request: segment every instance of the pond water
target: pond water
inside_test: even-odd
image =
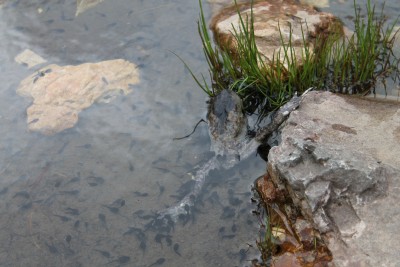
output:
[[[197,31],[198,1],[176,0],[134,0],[105,1],[75,17],[76,1],[39,1],[9,1],[0,11],[1,40],[0,45],[0,187],[0,266],[225,266],[246,265],[257,251],[249,248],[248,244],[254,245],[258,230],[258,223],[251,213],[251,184],[265,169],[265,163],[254,155],[231,170],[211,172],[195,211],[189,220],[176,223],[170,231],[148,227],[156,212],[175,204],[192,187],[191,174],[212,156],[207,125],[202,123],[190,138],[179,141],[171,139],[188,134],[206,111],[206,96],[195,84],[182,63],[171,51],[177,53],[198,73],[207,72]],[[51,63],[62,65],[71,65],[122,58],[138,65],[141,82],[132,88],[132,93],[115,99],[110,104],[96,104],[81,112],[76,127],[52,136],[27,131],[26,110],[32,101],[16,94],[19,82],[37,70],[16,63],[13,58],[27,48],[31,49]]]
[[[198,120],[205,117],[207,100],[203,92],[197,87],[182,63],[171,51],[177,53],[197,73],[208,73],[197,31],[198,2],[183,0],[106,0],[75,17],[76,1],[54,0],[31,1],[9,0],[0,10],[0,180],[0,266],[250,266],[249,261],[258,255],[255,244],[259,229],[257,218],[252,215],[251,188],[253,181],[265,171],[265,162],[254,154],[231,169],[211,171],[195,209],[189,220],[178,222],[168,230],[148,227],[157,212],[176,203],[192,187],[191,175],[212,156],[207,125],[201,124],[191,137],[176,142],[172,139],[190,133]],[[36,71],[13,61],[16,56],[28,47],[46,59],[49,64],[72,65],[122,58],[139,65],[140,83],[134,86],[131,94],[118,97],[108,104],[96,104],[81,112],[76,126],[53,136],[27,131],[26,110],[32,101],[15,94],[20,81]],[[345,19],[351,14],[350,2],[331,4],[331,9]],[[399,14],[399,6],[392,1],[386,3],[387,15],[392,16]],[[210,15],[210,8],[205,4],[206,16]]]
[[[304,0],[316,3],[319,2],[327,2],[327,6],[319,9],[323,11],[329,12],[340,18],[346,27],[347,26],[350,30],[354,30],[354,0],[338,0],[324,1]],[[388,26],[396,22],[400,13],[400,6],[398,0],[371,0],[371,5],[375,5],[375,13],[379,16],[384,9],[383,14],[387,20],[386,22]],[[377,82],[376,91],[376,97],[382,98],[386,98],[394,100],[400,100],[400,90],[399,81],[395,82],[391,79],[386,79],[386,88],[381,82]],[[398,37],[394,46],[393,51],[396,57],[400,58],[400,38]],[[361,14],[365,14],[367,1],[359,1],[355,0],[355,4],[361,7]],[[400,28],[400,22],[397,22],[396,29]]]

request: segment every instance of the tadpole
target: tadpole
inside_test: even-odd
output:
[[[159,197],[164,193],[165,189],[165,187],[159,184],[158,180],[156,183],[158,185],[159,189],[159,196],[158,194]]]
[[[107,264],[110,264],[116,262],[119,264],[125,264],[129,262],[130,261],[130,257],[128,256],[121,256],[119,257],[118,258],[118,259],[108,262]]]
[[[234,208],[232,208],[228,206],[227,206],[223,208],[223,212],[221,216],[219,217],[222,219],[229,219],[234,217],[236,213]]]
[[[68,217],[54,214],[52,215],[55,216],[59,218],[64,222],[66,222],[72,220]]]
[[[65,209],[65,213],[66,213],[70,215],[75,215],[75,216],[80,214],[79,210],[77,209],[71,208],[69,207]]]
[[[162,245],[162,239],[166,239],[165,240],[168,246],[171,246],[172,242],[171,235],[158,233],[155,237],[154,240],[158,243]]]
[[[159,258],[157,261],[152,264],[147,267],[149,267],[157,265],[160,265],[164,263],[165,262],[165,258]]]
[[[147,239],[145,234],[144,231],[139,228],[131,227],[129,227],[129,230],[124,233],[123,236],[128,235],[135,235],[136,239],[140,242],[139,248],[143,251],[145,251],[146,247],[146,243]]]
[[[109,252],[100,250],[94,249],[94,251],[99,252],[102,256],[106,258],[110,258],[111,256],[111,254]]]
[[[13,198],[18,197],[22,197],[27,199],[30,198],[30,194],[26,191],[20,191],[16,193],[15,194],[13,197]]]
[[[77,220],[74,224],[74,229],[78,229],[80,225],[80,220]]]
[[[175,243],[173,247],[174,252],[178,255],[181,256],[182,256],[179,251],[179,244],[177,243]]]
[[[108,228],[106,222],[106,218],[104,214],[100,213],[99,212],[98,217],[99,219],[103,227],[105,227],[108,231]]]
[[[138,191],[135,191],[133,192],[136,196],[141,197],[147,197],[148,195],[148,193],[142,193]]]
[[[65,236],[65,239],[68,244],[70,244],[71,240],[72,240],[72,236],[68,234],[68,235]]]
[[[109,211],[115,214],[119,212],[119,208],[111,206],[103,205],[103,207],[107,208]]]
[[[59,253],[58,252],[58,249],[52,244],[48,244],[46,241],[45,244],[48,248],[50,252],[50,253],[55,254]]]

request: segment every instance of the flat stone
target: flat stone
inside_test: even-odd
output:
[[[280,60],[284,65],[285,51],[281,46],[282,40],[287,45],[291,39],[294,55],[298,64],[302,63],[302,57],[305,53],[307,46],[311,54],[313,51],[313,44],[316,37],[334,33],[343,33],[343,28],[338,19],[331,14],[317,11],[309,5],[302,5],[289,1],[275,0],[257,2],[253,5],[254,27],[257,48],[264,57],[264,61],[268,63],[279,55]],[[236,52],[236,45],[232,32],[240,30],[240,20],[237,12],[238,8],[242,17],[245,21],[246,17],[250,17],[251,9],[251,5],[247,3],[241,5],[224,8],[212,19],[211,26],[216,42],[222,47],[226,47],[234,53]],[[288,51],[290,57],[291,56],[292,50]]]
[[[319,8],[326,8],[330,6],[329,4],[329,0],[300,0],[300,3],[303,4],[304,4]]]
[[[230,6],[233,6],[235,3],[235,1],[233,0],[208,0],[207,2],[210,4],[212,11],[213,14],[215,14],[220,10],[223,8]],[[246,3],[244,2],[249,2],[249,0],[237,0],[236,2],[237,4]]]
[[[78,120],[78,115],[80,111],[89,107],[96,102],[108,103],[118,95],[131,93],[131,86],[139,83],[139,74],[136,65],[127,61],[119,59],[96,63],[87,63],[75,66],[59,66],[54,64],[46,66],[23,80],[20,84],[17,93],[22,96],[33,98],[33,103],[27,110],[27,121],[29,130],[40,132],[47,135],[52,135],[74,126]]]
[[[275,183],[286,185],[296,205],[301,207],[303,214],[313,222],[315,227],[320,231],[333,255],[333,261],[336,266],[399,266],[398,250],[400,246],[400,190],[400,103],[348,96],[341,96],[326,92],[310,92],[303,101],[299,109],[292,112],[282,129],[282,140],[279,146],[274,147],[270,150],[268,168],[269,174]]]
[[[31,50],[29,49],[25,49],[25,50],[16,56],[14,60],[18,63],[20,64],[24,64],[28,66],[28,68],[31,68],[35,66],[46,62],[46,60],[42,58],[42,57]]]

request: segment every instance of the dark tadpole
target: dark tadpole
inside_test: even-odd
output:
[[[109,211],[115,214],[117,214],[119,212],[119,208],[111,206],[103,205],[103,207],[107,208]]]
[[[102,185],[104,182],[105,181],[104,178],[100,177],[92,176],[88,177],[87,176],[87,181],[89,185],[93,187],[95,186]]]
[[[108,262],[107,264],[115,263],[122,264],[126,264],[130,261],[130,257],[128,256],[121,256],[119,257],[115,260]]]
[[[19,197],[26,198],[26,199],[30,198],[30,194],[26,191],[20,191],[16,193],[15,194],[13,197],[14,198]]]
[[[3,188],[0,192],[0,195],[2,195],[8,192],[8,187]]]
[[[59,252],[57,248],[52,244],[47,244],[49,243],[45,242],[46,245],[49,250],[49,252],[53,254],[57,254]]]
[[[158,185],[159,189],[159,193],[158,197],[159,197],[164,193],[165,189],[165,187],[159,184],[158,180],[156,183]]]
[[[166,215],[162,217],[160,217],[154,216],[152,220],[148,223],[145,226],[145,230],[153,230],[157,232],[160,232],[169,233],[174,230],[174,228],[175,224],[170,215]]]
[[[231,230],[234,234],[237,230],[237,228],[236,224],[233,224],[231,228]]]
[[[133,215],[135,215],[139,218],[145,220],[154,219],[156,215],[154,214],[145,214],[145,211],[143,210],[139,210],[133,213]]]
[[[80,224],[80,220],[77,220],[74,224],[74,229],[77,230],[79,228]]]
[[[148,195],[148,193],[143,193],[138,191],[134,191],[136,192],[133,192],[136,196],[141,197],[147,197]]]
[[[100,213],[99,212],[98,217],[100,221],[102,226],[108,230],[107,224],[106,222],[106,218],[104,214]]]
[[[131,161],[130,163],[129,161],[129,169],[132,173],[135,169],[134,166]]]
[[[59,215],[53,214],[53,216],[58,217],[61,221],[66,222],[70,221],[71,219],[68,217]]]
[[[107,251],[99,250],[95,249],[93,250],[101,254],[102,256],[106,258],[110,258],[111,256],[111,254]]]
[[[178,243],[175,243],[173,247],[173,249],[176,254],[180,256],[182,256],[179,251],[179,247],[180,247]]]
[[[233,234],[228,234],[226,235],[222,235],[221,238],[224,239],[232,239],[236,236]]]
[[[171,235],[158,233],[155,237],[154,240],[158,243],[162,245],[162,243],[163,239],[164,239],[167,245],[167,246],[171,246],[172,245],[172,241],[171,237],[172,237]]]
[[[234,217],[236,212],[234,211],[236,210],[228,206],[223,208],[223,212],[221,216],[221,219],[229,219]]]
[[[146,243],[147,239],[145,234],[144,231],[139,228],[133,227],[129,227],[128,232],[127,230],[124,234],[123,232],[123,236],[130,235],[134,235],[139,242],[139,248],[144,252],[146,249]]]
[[[62,195],[76,196],[79,195],[80,191],[81,190],[71,190],[67,191],[60,191],[59,193]]]
[[[67,214],[76,216],[80,214],[79,210],[77,209],[68,207],[68,208],[65,209],[65,213],[67,213]]]
[[[72,236],[68,234],[68,235],[65,236],[65,240],[69,245],[72,239]]]
[[[159,258],[157,261],[147,267],[149,267],[158,265],[162,265],[166,260],[165,258]]]
[[[243,249],[242,248],[239,252],[240,262],[244,262],[242,261],[246,260],[247,256],[247,250]]]

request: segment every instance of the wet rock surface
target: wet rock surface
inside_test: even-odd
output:
[[[272,266],[276,267],[299,266],[331,266],[332,257],[330,252],[322,240],[320,235],[309,221],[305,220],[300,211],[291,200],[287,191],[284,187],[275,185],[268,173],[257,179],[255,183],[255,188],[261,203],[268,219],[261,229],[271,229],[271,233],[265,233],[263,237],[257,244],[261,252],[263,261],[266,262],[270,261]]]
[[[52,135],[72,127],[77,123],[79,112],[89,107],[96,102],[109,102],[116,96],[120,94],[126,94],[131,91],[131,87],[139,82],[138,71],[135,64],[121,59],[113,60],[96,63],[87,63],[75,66],[59,66],[54,64],[46,66],[23,80],[17,90],[18,95],[33,98],[33,104],[27,110],[27,121],[29,130],[40,132],[47,135]]]
[[[400,137],[399,133],[400,111],[400,104],[395,102],[379,102],[374,100],[340,96],[325,92],[311,92],[304,100],[299,109],[291,114],[282,130],[282,141],[280,145],[271,149],[269,156],[269,172],[274,182],[287,188],[296,205],[301,207],[303,214],[312,220],[319,231],[323,233],[334,260],[335,266],[396,266],[398,259],[398,247],[400,247],[400,236],[397,231],[400,218],[398,204],[400,200],[400,159]]]
[[[253,5],[254,24],[254,32],[258,49],[264,57],[265,62],[270,61],[279,54],[280,58],[284,59],[285,53],[281,46],[282,40],[286,43],[291,39],[293,50],[299,64],[301,64],[301,59],[305,51],[302,31],[304,31],[304,38],[311,51],[313,51],[313,40],[319,35],[342,31],[342,26],[332,14],[317,11],[309,5],[300,5],[290,1],[274,0],[272,1],[262,1],[258,2]],[[212,19],[211,26],[217,43],[222,47],[227,47],[235,53],[235,41],[232,34],[233,28],[240,30],[240,20],[237,11],[239,7],[242,18],[245,20],[247,15],[250,19],[251,9],[250,3],[246,3],[238,6],[228,7],[223,9]]]
[[[238,142],[242,142],[245,134],[246,135],[247,119],[243,111],[243,103],[239,96],[231,90],[226,89],[221,91],[218,95],[210,99],[209,110],[207,116],[208,122],[209,120],[210,135],[213,141],[213,150],[220,154],[225,150],[236,150],[238,146]]]
[[[225,7],[229,6],[234,5],[235,1],[233,0],[210,0],[206,1],[211,5],[211,8],[213,12],[213,14],[215,14],[220,10]],[[247,0],[238,0],[235,2],[239,4],[241,3],[250,2]]]

